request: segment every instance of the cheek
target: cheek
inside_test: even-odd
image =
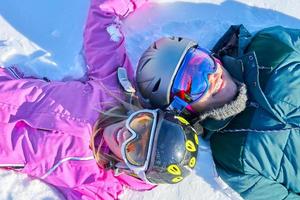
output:
[[[109,126],[108,128],[104,129],[103,134],[103,138],[106,144],[113,154],[120,158],[121,158],[121,152],[120,148],[114,139],[114,138],[112,134],[113,134],[113,128],[112,130]]]
[[[237,86],[232,80],[228,79],[226,82],[226,84],[223,89],[218,95],[214,96],[214,100],[219,103],[224,105],[225,104],[231,102],[235,97],[237,93]]]
[[[108,127],[104,129],[103,134],[103,138],[107,145],[108,144],[109,144],[112,137],[111,131],[109,127]]]
[[[236,91],[237,86],[236,85],[236,84],[233,80],[232,78],[226,70],[224,73],[225,74],[226,74],[225,78],[226,84],[224,90],[225,88],[225,91],[230,93],[230,94],[235,91]]]
[[[119,146],[118,145],[112,138],[104,138],[105,141],[108,147],[114,155],[121,159],[122,159],[121,152],[121,147]]]

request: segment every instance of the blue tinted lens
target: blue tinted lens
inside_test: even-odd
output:
[[[207,92],[210,85],[208,79],[208,75],[214,73],[217,69],[214,59],[209,55],[207,50],[199,48],[193,48],[188,51],[180,68],[176,75],[175,80],[172,87],[172,94],[179,97],[184,100],[189,102],[197,100],[203,96]]]

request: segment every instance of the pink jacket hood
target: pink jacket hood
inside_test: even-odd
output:
[[[110,1],[92,0],[89,11],[84,34],[84,51],[88,69],[86,81],[71,81],[65,82],[44,80],[25,77],[14,67],[0,68],[0,131],[2,135],[0,142],[0,167],[11,167],[54,186],[63,194],[66,199],[103,199],[108,200],[117,199],[122,192],[124,186],[138,190],[147,190],[153,187],[125,174],[117,176],[111,171],[106,171],[98,167],[94,159],[89,145],[92,128],[99,116],[99,110],[105,110],[117,104],[116,100],[106,91],[123,94],[117,80],[116,72],[118,65],[126,68],[131,79],[133,72],[125,48],[123,34],[117,40],[113,39],[106,29],[110,26],[119,27],[116,21],[120,15],[123,16],[134,10],[142,2],[125,0]],[[108,91],[103,90],[104,86]]]

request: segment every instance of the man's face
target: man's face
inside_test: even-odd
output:
[[[198,112],[202,112],[221,107],[227,103],[228,103],[234,99],[238,91],[236,83],[235,83],[230,75],[227,71],[221,64],[220,62],[216,62],[217,66],[217,70],[213,73],[208,75],[208,78],[210,85],[207,92],[198,100],[192,103],[191,106],[194,110]]]
[[[171,94],[178,97],[183,100],[191,106],[194,111],[199,112],[203,112],[222,107],[226,104],[232,101],[235,97],[237,93],[237,86],[229,74],[222,65],[221,61],[211,55],[209,51],[200,47],[196,47],[189,50],[185,56],[183,61],[175,77],[172,87]]]

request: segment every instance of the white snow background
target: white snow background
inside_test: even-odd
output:
[[[25,74],[57,80],[79,79],[85,72],[85,65],[81,55],[82,43],[82,33],[86,17],[89,1],[54,0],[48,1],[28,0],[24,1],[12,0],[0,0],[0,66],[7,66],[17,64]],[[151,42],[160,37],[174,35],[192,38],[200,43],[202,47],[211,48],[220,36],[228,29],[231,24],[243,24],[252,32],[268,26],[279,25],[296,28],[300,28],[300,0],[248,0],[230,1],[216,0],[212,1],[204,0],[187,0],[183,1],[167,0],[151,0],[154,2],[144,6],[128,17],[123,23],[123,29],[126,36],[126,44],[132,63],[136,66],[139,57],[144,50]],[[198,155],[198,161],[195,173],[177,185],[164,185],[147,192],[138,192],[126,190],[121,199],[143,200],[158,199],[166,200],[170,199],[201,200],[230,199],[224,192],[223,185],[217,184],[214,178],[213,164],[209,150],[209,144],[201,139],[201,149]],[[38,180],[33,180],[25,175],[15,173],[11,171],[0,170],[0,200],[54,200],[62,198],[56,190]]]

